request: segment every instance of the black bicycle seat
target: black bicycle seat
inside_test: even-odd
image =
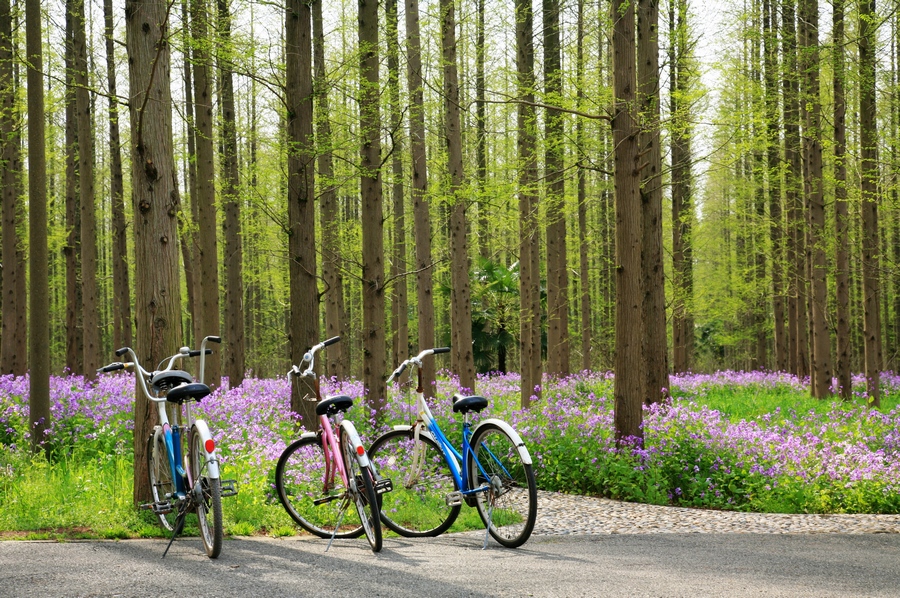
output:
[[[325,415],[332,416],[337,413],[347,411],[353,404],[353,400],[348,396],[340,395],[327,398],[316,405],[315,411],[317,415]]]
[[[198,402],[203,398],[207,396],[211,393],[211,389],[206,385],[202,383],[197,383],[191,382],[176,387],[170,390],[165,397],[168,402],[180,404],[187,400],[194,400]]]
[[[150,380],[150,384],[153,390],[157,393],[165,392],[179,385],[193,382],[193,377],[187,372],[179,370],[168,370],[154,373]]]
[[[488,406],[488,401],[485,397],[479,396],[463,396],[456,393],[452,398],[454,412],[466,414],[471,411],[474,412],[479,412]]]

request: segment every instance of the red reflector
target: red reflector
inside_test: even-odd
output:
[[[211,439],[209,439],[205,441],[204,447],[206,451],[206,452],[211,453],[215,450],[215,442]]]
[[[361,445],[357,447],[356,452],[361,456],[365,454],[365,450]]]

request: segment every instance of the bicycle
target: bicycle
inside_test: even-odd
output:
[[[416,394],[416,422],[412,425],[399,425],[378,437],[371,445],[369,455],[383,477],[392,481],[393,492],[382,499],[382,521],[388,528],[405,537],[437,536],[447,530],[457,519],[463,502],[476,508],[486,527],[483,549],[487,547],[488,533],[504,547],[515,548],[525,543],[533,531],[537,512],[537,493],[530,454],[516,431],[508,423],[492,418],[483,420],[472,429],[468,414],[482,411],[489,404],[485,397],[453,395],[453,411],[463,415],[461,450],[457,450],[445,436],[427,405],[422,382],[422,359],[433,354],[450,352],[448,347],[425,350],[402,363],[387,380],[389,384],[408,367],[418,371]]]
[[[275,474],[277,493],[283,506],[295,522],[314,535],[329,539],[326,553],[335,538],[355,538],[365,533],[373,553],[382,549],[382,533],[379,511],[380,496],[391,489],[390,481],[378,479],[354,425],[347,418],[341,421],[336,435],[330,419],[339,413],[346,412],[353,404],[353,399],[343,395],[321,399],[319,380],[314,371],[314,357],[316,352],[339,341],[337,336],[315,345],[307,352],[299,365],[293,365],[287,377],[314,379],[316,405],[315,410],[319,422],[318,431],[304,433],[284,450],[277,463]],[[351,502],[355,507],[361,525],[346,524],[342,521]]]
[[[114,353],[119,357],[128,354],[132,361],[127,363],[118,362],[99,368],[98,373],[125,370],[133,371],[145,396],[157,406],[160,423],[155,426],[148,439],[147,453],[149,478],[153,502],[141,505],[142,509],[149,509],[157,516],[162,527],[173,534],[163,555],[165,557],[174,540],[183,530],[186,515],[195,511],[198,517],[201,539],[208,558],[217,558],[221,551],[223,539],[222,498],[236,495],[235,480],[221,480],[215,442],[205,421],[194,418],[191,406],[192,400],[198,402],[212,392],[204,382],[205,356],[213,352],[206,348],[207,342],[220,343],[220,337],[208,336],[202,340],[200,351],[183,347],[174,355],[163,359],[153,372],[143,369],[133,348],[123,347]],[[173,369],[176,361],[200,355],[199,383],[186,371]],[[166,405],[174,405],[179,415],[184,411],[186,425],[170,424]],[[187,445],[183,447],[184,434],[187,434]]]

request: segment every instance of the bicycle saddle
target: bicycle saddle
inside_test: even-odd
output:
[[[182,384],[193,382],[193,377],[185,371],[177,370],[169,370],[154,373],[150,380],[150,384],[153,390],[157,393],[169,391],[173,388]]]
[[[315,411],[317,415],[325,415],[332,416],[339,412],[347,411],[352,405],[354,401],[348,396],[341,395],[327,398],[316,405]]]
[[[455,394],[452,398],[454,412],[466,414],[471,411],[475,412],[479,412],[488,406],[488,401],[485,397],[479,396],[468,396],[464,397],[459,394]]]
[[[207,396],[211,393],[211,389],[206,385],[202,383],[192,383],[183,384],[172,389],[166,394],[166,400],[173,403],[182,404],[186,400],[194,399],[198,402],[203,398]]]

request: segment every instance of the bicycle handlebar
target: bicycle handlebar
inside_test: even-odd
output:
[[[314,354],[326,347],[334,344],[340,341],[340,336],[336,336],[319,343],[315,345],[306,352],[298,365],[292,365],[287,375],[289,380],[292,375],[300,377],[312,377],[315,375],[314,371]],[[301,370],[300,367],[303,363],[308,363],[306,370]]]
[[[408,366],[419,367],[423,366],[421,360],[425,357],[436,354],[447,353],[450,351],[450,347],[438,347],[440,348],[427,349],[420,352],[417,356],[409,358],[402,363],[392,373],[386,381],[386,383],[391,383],[395,378],[403,373]]]

